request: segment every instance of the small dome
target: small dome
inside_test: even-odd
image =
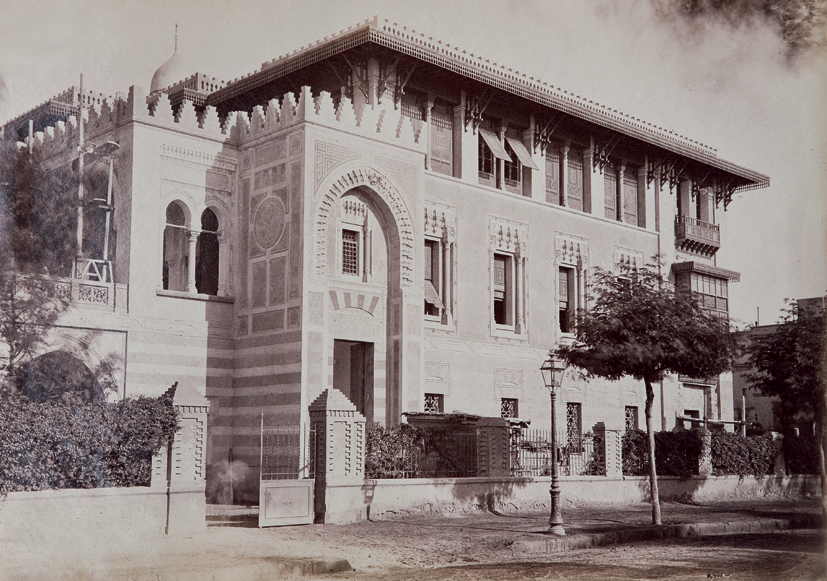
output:
[[[150,87],[150,94],[164,89],[186,78],[188,74],[187,66],[183,58],[176,52],[163,64],[157,69],[153,76]]]

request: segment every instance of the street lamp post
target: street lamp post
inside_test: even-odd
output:
[[[541,367],[544,383],[550,394],[551,410],[551,475],[550,498],[551,502],[548,533],[561,536],[566,536],[560,509],[560,493],[557,455],[556,426],[556,389],[560,386],[565,367],[562,362],[550,356]]]

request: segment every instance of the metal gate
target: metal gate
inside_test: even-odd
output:
[[[259,505],[259,527],[304,524],[312,524],[314,519],[314,468],[312,464],[315,448],[315,431],[308,428],[265,428],[262,416],[261,433],[260,492]]]

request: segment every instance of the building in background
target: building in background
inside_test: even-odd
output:
[[[754,370],[749,364],[746,356],[742,356],[734,367],[733,378],[735,400],[734,417],[736,421],[746,421],[747,428],[758,430],[769,429],[776,431],[786,431],[793,426],[800,430],[813,429],[813,417],[797,417],[797,426],[782,425],[782,419],[774,408],[778,397],[765,395],[756,389],[752,389],[747,377]],[[823,315],[826,311],[825,304],[827,297],[815,297],[796,300],[799,316]],[[746,334],[746,340],[774,333],[778,327],[777,323],[772,325],[757,325],[751,328]]]
[[[230,458],[258,467],[261,424],[294,428],[307,424],[308,406],[326,387],[340,389],[369,421],[396,424],[405,412],[457,412],[528,419],[533,427],[548,427],[548,396],[538,369],[556,343],[573,338],[575,310],[585,306],[591,268],[636,267],[661,254],[671,281],[691,288],[712,313],[728,317],[728,287],[739,273],[717,266],[716,254],[732,193],[768,185],[768,177],[718,158],[714,149],[376,17],[267,63],[257,71],[227,84],[181,67],[176,55],[156,72],[148,94],[135,85],[125,97],[96,101],[83,122],[85,141],[93,147],[115,141],[111,253],[102,256],[92,233],[68,285],[76,304],[50,349],[75,348],[78,358],[118,356],[121,393],[159,395],[175,382],[195,387],[211,401],[205,464],[214,465]],[[585,382],[569,375],[561,388],[558,424],[574,439],[598,422],[621,429],[642,427],[645,388],[635,380]],[[727,374],[714,378],[667,377],[657,392],[658,429],[672,429],[686,418],[732,422],[732,377]],[[77,152],[79,91],[72,90],[4,125],[6,138],[29,139],[28,121],[33,118],[33,148],[45,163],[71,163]],[[256,497],[255,469],[235,494]],[[102,223],[110,209],[89,207],[86,224]]]

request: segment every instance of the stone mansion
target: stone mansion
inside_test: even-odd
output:
[[[539,369],[552,347],[573,334],[574,312],[584,305],[591,269],[641,265],[662,254],[671,281],[691,286],[710,310],[727,318],[729,287],[740,275],[716,263],[726,208],[735,192],[769,185],[769,177],[718,158],[714,149],[377,17],[261,65],[261,69],[228,83],[182,67],[177,54],[157,70],[148,93],[136,85],[114,99],[74,87],[4,125],[3,137],[26,142],[47,163],[72,163],[82,130],[89,150],[114,142],[111,204],[85,207],[83,251],[68,282],[75,305],[43,349],[68,351],[92,369],[102,359],[114,356],[121,395],[159,395],[176,382],[210,401],[204,449],[196,460],[209,477],[209,466],[231,458],[259,467],[260,424],[294,428],[308,423],[308,405],[326,388],[341,390],[368,420],[393,425],[407,412],[452,412],[520,418],[536,428],[549,427],[549,400]],[[570,374],[562,383],[557,424],[585,433],[597,422],[619,427],[643,427],[644,385],[633,380],[586,382]],[[732,377],[727,374],[711,379],[667,377],[657,389],[655,429],[671,429],[685,417],[733,421]],[[88,172],[110,171],[104,157],[86,164]],[[107,236],[93,225],[110,222]],[[254,498],[255,474],[247,485]]]

